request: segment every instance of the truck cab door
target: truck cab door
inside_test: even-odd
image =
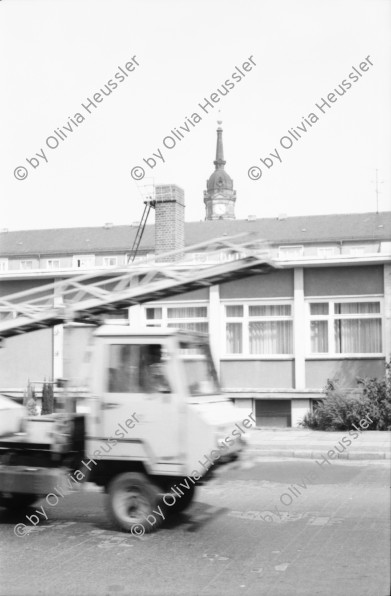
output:
[[[122,457],[134,450],[134,444],[141,441],[144,449],[155,462],[177,462],[180,450],[179,403],[174,363],[166,346],[161,343],[122,343],[107,343],[103,344],[101,387],[102,400],[101,404],[102,432],[103,438],[111,437],[117,442],[111,451],[112,456]]]

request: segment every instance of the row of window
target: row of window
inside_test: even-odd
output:
[[[77,256],[77,255],[72,258],[72,268],[89,269],[95,266],[95,255],[85,255]],[[18,261],[19,270],[30,270],[37,269],[37,262],[31,259],[26,259]],[[107,268],[118,267],[118,256],[104,256],[102,259],[102,267]],[[45,259],[43,263],[45,268],[49,270],[57,270],[61,268],[61,259]],[[0,259],[0,271],[9,271],[8,259]],[[64,265],[62,265],[63,269]]]
[[[305,249],[304,245],[299,245],[295,246],[291,245],[289,246],[280,246],[278,249],[278,258],[283,260],[288,259],[293,259],[303,257],[305,256]],[[340,248],[336,246],[326,246],[322,247],[316,247],[316,254],[318,258],[323,258],[325,259],[340,256],[341,254]],[[346,247],[350,256],[359,256],[373,252],[373,247],[369,246],[357,246],[350,246]],[[311,256],[315,256],[312,253],[311,251]]]
[[[291,246],[280,246],[278,249],[278,259],[293,259],[305,256],[304,245]],[[95,255],[74,255],[72,262],[72,267],[86,269],[95,267]],[[323,247],[316,247],[316,253],[319,258],[329,258],[340,255],[338,247],[329,246]],[[354,256],[359,256],[371,251],[371,247],[361,246],[351,246],[349,249],[349,255]],[[114,267],[118,266],[118,256],[104,256],[102,259],[102,266],[106,268]],[[60,259],[46,259],[44,262],[46,270],[60,269],[61,265]],[[31,270],[36,268],[34,260],[30,259],[19,260],[19,269],[24,270]],[[204,253],[194,253],[190,255],[188,260],[198,262],[206,262],[212,258]],[[9,269],[7,257],[0,260],[0,271],[6,271]],[[225,259],[229,258],[226,254]]]
[[[305,329],[295,331],[303,334],[307,354],[382,354],[382,316],[380,300],[341,301],[337,300],[308,301]],[[293,303],[288,302],[270,303],[227,304],[223,306],[224,349],[225,355],[294,355],[294,342]],[[145,307],[146,325],[184,328],[196,331],[208,332],[208,306],[163,306],[159,307]]]
[[[383,337],[382,302],[378,299],[344,300],[338,299],[320,300],[306,302],[307,310],[304,329],[294,329],[293,304],[287,301],[276,303],[233,303],[222,305],[222,335],[221,356],[294,356],[294,332],[298,333],[304,343],[306,355],[353,355],[362,354],[383,355]],[[145,322],[147,326],[172,327],[207,333],[209,332],[209,314],[207,305],[189,305],[185,306],[167,306],[145,307]],[[109,319],[128,319],[128,309],[123,309],[105,317]],[[0,319],[10,317],[8,312],[0,312]]]

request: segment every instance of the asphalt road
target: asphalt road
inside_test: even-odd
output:
[[[248,453],[244,469],[225,475],[200,489],[191,508],[183,514],[169,518],[157,533],[138,538],[114,531],[109,525],[104,511],[105,495],[91,491],[69,495],[53,507],[42,501],[49,520],[40,522],[27,536],[17,537],[14,533],[14,525],[25,521],[24,514],[12,517],[0,509],[0,596],[70,595],[119,596],[189,595],[326,596],[388,596],[390,592],[390,462],[336,462],[321,468],[311,460],[267,460]]]

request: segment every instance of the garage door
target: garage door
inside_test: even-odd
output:
[[[256,414],[257,426],[266,427],[291,427],[291,400],[256,400]]]

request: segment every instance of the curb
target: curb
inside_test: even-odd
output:
[[[317,459],[327,455],[327,450],[323,451],[297,450],[264,450],[261,448],[256,448],[248,447],[246,451],[254,453],[261,457],[281,457],[303,459]],[[350,453],[346,453],[338,454],[338,457],[333,459],[344,460],[391,460],[391,453],[387,452],[352,452]]]

